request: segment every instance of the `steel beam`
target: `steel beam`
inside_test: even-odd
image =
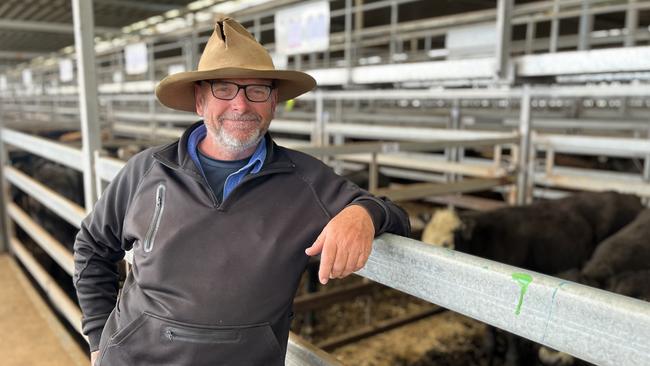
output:
[[[580,16],[579,27],[579,37],[578,50],[584,51],[590,49],[590,35],[592,31],[593,27],[593,15],[589,12],[590,4],[590,0],[582,0],[581,12]]]
[[[58,310],[74,329],[81,334],[81,313],[78,307],[62,289],[58,285],[54,279],[49,274],[36,260],[28,251],[22,243],[15,237],[10,240],[12,250],[23,265],[31,275],[57,310]]]
[[[48,232],[44,229],[16,204],[11,203],[7,206],[10,217],[55,261],[67,273],[72,276],[74,272],[74,262],[72,253],[64,245],[58,241]],[[74,243],[68,243],[71,245]]]
[[[614,294],[556,278],[444,248],[425,244],[418,241],[390,234],[385,234],[374,240],[372,253],[365,267],[357,273],[372,280],[550,347],[598,365],[650,365],[650,303]]]
[[[550,39],[549,52],[553,53],[557,52],[558,45],[559,31],[559,19],[558,17],[560,9],[560,0],[554,0],[553,3],[552,14],[551,27],[549,39]]]
[[[496,24],[497,30],[497,39],[495,59],[495,75],[499,80],[503,81],[507,80],[509,76],[510,60],[511,30],[511,21],[513,4],[513,0],[498,0],[497,5],[497,20]]]
[[[130,1],[118,0],[94,0],[94,3],[99,4],[106,5],[110,5],[122,8],[130,8],[136,10],[141,10],[150,12],[155,13],[162,13],[166,12],[170,10],[178,9],[182,9],[182,7],[178,5],[147,2]]]
[[[91,1],[77,0],[72,1],[78,74],[79,102],[82,137],[82,150],[84,181],[84,192],[86,212],[91,211],[97,198],[94,173],[94,151],[101,148],[100,131],[99,126],[96,69],[93,32],[94,26],[93,5]]]
[[[3,107],[1,102],[0,104],[0,253],[7,251],[9,247],[9,239],[14,233],[10,234],[8,230],[12,229],[11,223],[7,214],[7,204],[11,201],[11,197],[5,178],[4,167],[8,162],[7,150],[4,141],[4,134],[6,131],[3,120]]]
[[[343,364],[334,357],[321,349],[308,342],[292,332],[290,332],[287,348],[286,362],[286,366],[301,366],[305,365],[310,366],[343,366]]]
[[[0,29],[16,31],[27,31],[51,33],[71,34],[74,33],[74,29],[72,25],[64,23],[38,22],[34,21],[14,20],[2,19],[0,22]],[[97,27],[93,30],[97,34],[107,33],[109,32],[116,33],[120,32],[120,28]]]
[[[468,179],[458,182],[440,184],[432,183],[419,183],[404,185],[398,188],[384,188],[376,190],[372,193],[378,196],[385,196],[396,202],[421,199],[433,196],[443,195],[453,193],[464,193],[489,190],[494,187],[512,183],[507,177],[496,179]]]
[[[531,97],[527,90],[528,88],[526,87],[521,99],[520,114],[520,119],[519,134],[520,138],[518,164],[517,195],[517,203],[521,205],[528,203],[529,179],[532,172],[530,171],[531,165],[530,163],[531,155]]]
[[[49,55],[47,53],[23,51],[2,50],[0,53],[0,59],[23,60],[28,60],[36,57]]]
[[[18,170],[10,166],[4,165],[4,171],[6,180],[44,205],[72,225],[79,228],[82,221],[86,215],[83,209],[73,202],[62,196],[55,191],[47,187]]]
[[[639,10],[636,8],[637,0],[628,0],[629,7],[626,12],[625,25],[625,29],[627,30],[627,34],[625,34],[625,38],[624,47],[631,47],[635,45],[636,41],[637,30],[639,21]]]
[[[37,137],[21,132],[9,129],[3,129],[2,139],[5,144],[14,146],[19,149],[26,151],[46,159],[69,167],[82,172],[82,153],[80,150],[63,145],[44,138]]]

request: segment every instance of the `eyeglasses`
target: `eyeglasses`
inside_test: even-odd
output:
[[[252,102],[264,102],[268,100],[272,91],[275,87],[273,85],[253,84],[242,85],[232,82],[213,80],[206,80],[211,86],[211,92],[215,98],[223,100],[231,100],[235,98],[239,92],[240,89],[244,89],[244,92],[247,99]]]

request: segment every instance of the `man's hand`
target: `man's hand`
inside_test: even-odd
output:
[[[99,351],[95,351],[90,353],[90,359],[91,363],[90,361],[91,366],[94,366],[97,360],[99,353]]]
[[[305,252],[310,256],[321,254],[319,277],[321,283],[326,284],[330,278],[342,278],[362,268],[365,264],[372,250],[372,243],[375,232],[372,220],[366,209],[358,205],[350,205],[329,221],[311,247],[307,248]]]

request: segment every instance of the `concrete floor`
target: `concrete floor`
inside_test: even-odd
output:
[[[41,298],[22,271],[10,255],[2,254],[0,258],[0,329],[3,333],[0,342],[0,365],[7,366],[16,366],[37,365],[41,366],[70,365],[89,366],[89,360],[79,346]]]

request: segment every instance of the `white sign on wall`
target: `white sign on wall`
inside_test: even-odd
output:
[[[146,43],[138,43],[125,46],[125,67],[126,73],[130,75],[139,74],[145,73],[148,69],[148,56],[147,47]]]
[[[0,91],[4,91],[7,90],[7,79],[5,75],[0,75]]]
[[[329,1],[320,1],[301,5],[279,11],[275,13],[275,37],[276,53],[288,55],[324,51],[328,49],[329,45],[329,37],[330,15]]]
[[[60,59],[59,62],[59,71],[60,81],[64,82],[68,82],[73,80],[74,76],[73,69],[73,63],[71,59]]]
[[[32,74],[31,69],[24,69],[22,72],[22,77],[23,85],[28,86],[32,86],[33,82],[32,78]]]

